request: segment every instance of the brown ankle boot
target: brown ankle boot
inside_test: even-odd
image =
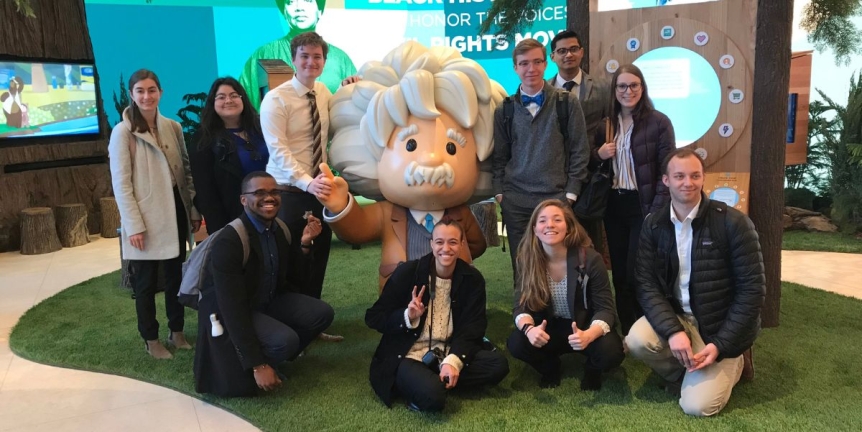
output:
[[[172,354],[163,346],[159,340],[146,340],[146,351],[153,357],[157,359],[172,359]]]
[[[183,332],[171,332],[170,337],[169,335],[168,343],[178,349],[182,349],[191,350],[192,346],[188,343],[185,337]]]
[[[746,350],[743,354],[743,369],[741,377],[741,381],[749,382],[753,381],[755,374],[753,362],[753,347]]]

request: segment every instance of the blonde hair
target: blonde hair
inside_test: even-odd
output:
[[[582,226],[578,222],[569,204],[555,199],[550,199],[542,202],[538,205],[532,214],[525,233],[519,245],[516,259],[518,271],[518,284],[521,290],[520,305],[533,312],[544,310],[551,303],[551,294],[547,274],[549,259],[542,245],[535,232],[538,217],[542,210],[551,206],[557,207],[562,210],[566,224],[566,234],[564,242],[567,249],[575,247],[590,247],[592,243]]]
[[[379,186],[377,165],[396,127],[408,127],[407,119],[410,114],[422,119],[435,119],[440,116],[439,108],[446,111],[461,127],[472,129],[475,138],[478,161],[486,161],[493,151],[493,133],[494,111],[507,94],[497,82],[491,80],[481,66],[473,60],[465,58],[455,48],[435,47],[429,49],[414,41],[407,41],[388,53],[382,61],[371,61],[364,64],[358,74],[363,78],[356,83],[340,88],[330,100],[330,123],[333,134],[329,151],[331,163],[348,182],[354,192],[373,199],[382,200]],[[491,195],[490,163],[481,164],[479,179],[474,196],[486,197]]]

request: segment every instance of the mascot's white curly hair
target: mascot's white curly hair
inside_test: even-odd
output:
[[[388,53],[382,61],[368,61],[359,71],[361,81],[340,88],[329,102],[332,141],[329,150],[329,162],[341,173],[354,193],[376,200],[384,199],[379,189],[377,164],[394,130],[398,127],[406,127],[409,113],[421,119],[434,119],[440,116],[439,108],[450,114],[460,126],[473,130],[481,169],[472,202],[492,196],[490,159],[493,149],[494,111],[506,96],[506,92],[497,82],[490,79],[482,67],[472,59],[464,58],[455,48],[435,47],[429,49],[414,41],[408,41]]]

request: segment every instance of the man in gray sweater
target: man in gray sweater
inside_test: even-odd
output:
[[[545,83],[544,74],[547,64],[546,48],[534,39],[523,39],[513,50],[514,68],[521,82],[519,90],[496,109],[494,123],[493,184],[496,200],[500,203],[509,241],[515,283],[517,283],[517,249],[525,230],[532,212],[538,203],[546,199],[555,198],[575,203],[588,174],[589,149],[583,112],[577,98],[572,94]],[[565,126],[565,134],[561,129],[557,105],[562,96],[567,118],[561,123]]]

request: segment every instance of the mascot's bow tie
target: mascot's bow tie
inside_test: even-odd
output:
[[[522,104],[525,106],[529,105],[531,103],[535,103],[540,106],[542,106],[544,101],[544,94],[543,92],[535,96],[531,96],[521,95]]]

